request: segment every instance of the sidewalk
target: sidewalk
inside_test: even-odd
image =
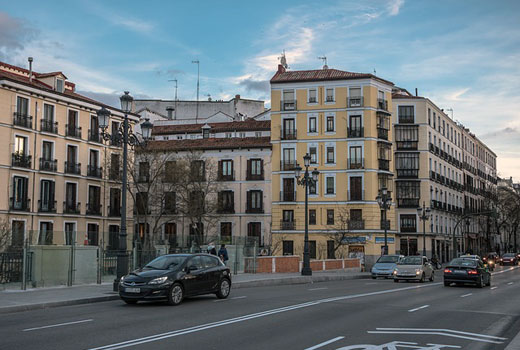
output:
[[[82,304],[115,300],[119,299],[118,293],[112,291],[112,283],[81,285],[69,287],[64,286],[45,288],[28,289],[24,291],[20,290],[6,290],[0,292],[0,314],[14,312],[70,305]],[[232,276],[233,289],[242,288],[268,286],[312,283],[328,281],[348,280],[366,278],[370,278],[370,274],[356,271],[334,270],[336,271],[321,271],[313,272],[313,276],[302,276],[298,273],[270,274],[240,274]]]

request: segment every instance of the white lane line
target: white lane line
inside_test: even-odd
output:
[[[425,305],[412,309],[408,310],[408,312],[414,312],[419,310],[422,309],[429,307],[431,305]]]
[[[372,334],[407,334],[412,335],[410,334],[419,335],[438,335],[442,336],[458,338],[471,340],[489,343],[500,344],[504,341],[498,341],[479,338],[468,336],[459,335],[442,332],[432,331],[367,331],[367,333]]]
[[[502,273],[509,272],[513,270],[520,268],[518,267],[513,267],[503,270],[495,272],[492,272],[491,275],[501,274]]]
[[[461,295],[461,298],[467,297],[473,295],[473,293],[467,293],[469,294]]]
[[[451,333],[465,335],[491,339],[500,340],[507,340],[507,338],[489,335],[461,331],[446,329],[435,329],[413,328],[376,328],[376,330],[397,331],[433,331],[438,332]]]
[[[341,336],[334,338],[316,345],[313,346],[305,349],[306,350],[314,350],[319,348],[337,341],[343,339],[344,337],[345,336]]]
[[[145,337],[138,338],[89,349],[90,350],[114,350],[138,345],[183,335],[232,324],[290,311],[297,310],[321,304],[372,296],[380,295],[418,289],[431,287],[440,285],[442,282],[399,288],[366,293],[341,296],[315,300],[310,302],[302,303],[256,313],[246,315],[191,327],[157,334]]]
[[[499,288],[496,286],[492,287],[489,289],[493,290]]]
[[[44,326],[25,329],[21,330],[24,331],[30,331],[42,329],[57,327],[69,325],[82,323],[89,322],[93,321],[93,319],[87,319],[85,320],[76,321],[70,322],[57,324]]]
[[[511,285],[515,282],[510,282],[506,284]]]
[[[235,299],[240,299],[247,298],[247,296],[236,296],[238,297],[234,297],[230,298],[234,300]]]
[[[322,287],[320,288],[316,288],[308,289],[309,291],[322,290],[328,289],[328,287]]]

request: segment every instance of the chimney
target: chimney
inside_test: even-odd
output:
[[[28,57],[29,67],[29,80],[32,84],[32,67],[33,57]]]
[[[419,89],[415,88],[415,95],[417,98],[418,94],[418,90]]]
[[[238,94],[236,94],[235,97],[236,100],[240,100],[241,96]]]
[[[174,107],[170,106],[166,106],[167,116],[169,120],[173,119],[173,115]]]
[[[285,73],[286,70],[284,66],[280,64],[278,65],[278,69],[277,73]]]

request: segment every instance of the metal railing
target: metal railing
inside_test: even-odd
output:
[[[88,132],[88,140],[94,142],[101,143],[102,141],[101,135],[99,132],[99,130],[93,130],[89,129]]]
[[[40,158],[39,161],[39,169],[42,171],[47,171],[56,172],[57,170],[57,161],[56,159],[52,159]]]
[[[280,135],[281,140],[293,140],[297,139],[297,130],[295,129],[282,129],[281,132],[281,137]]]
[[[418,198],[397,198],[397,203],[398,207],[403,208],[418,208],[420,199]]]
[[[349,230],[364,230],[365,228],[365,220],[348,220],[348,225],[347,225]]]
[[[81,175],[81,163],[78,163],[65,161],[65,167],[64,171],[65,173],[72,174]]]
[[[280,170],[285,171],[287,171],[294,170],[297,165],[298,165],[296,161],[297,160],[281,160],[280,165]]]
[[[388,171],[390,168],[390,160],[384,159],[378,159],[379,170],[384,170]]]
[[[120,217],[121,215],[121,206],[109,206],[108,209],[108,216],[111,217]]]
[[[399,150],[417,150],[418,148],[418,141],[396,141],[396,149]]]
[[[296,200],[296,192],[294,191],[280,191],[280,201],[289,202],[297,201]]]
[[[72,125],[66,124],[66,136],[77,138],[81,138],[81,127],[77,127],[76,125]]]
[[[56,200],[50,201],[44,201],[38,200],[38,211],[41,212],[55,213],[56,212],[57,202]]]
[[[53,122],[55,121],[51,120],[42,119],[40,122],[40,131],[45,132],[53,133],[54,134],[58,134],[58,122]]]
[[[388,111],[388,101],[386,99],[382,99],[378,98],[377,101],[377,108],[386,111]]]
[[[365,192],[364,190],[358,191],[354,191],[349,190],[347,193],[348,201],[361,201],[365,200]]]
[[[28,128],[32,128],[32,121],[33,117],[28,115],[16,112],[14,112],[13,125]]]
[[[355,96],[357,97],[348,97],[347,100],[347,104],[348,108],[364,107],[364,102],[363,97],[359,96]]]
[[[87,203],[86,208],[86,214],[89,215],[94,215],[98,216],[102,215],[102,205],[99,203]]]
[[[378,126],[377,129],[377,137],[380,139],[388,140],[388,134],[389,130],[383,127]]]
[[[76,203],[72,203],[65,201],[63,203],[63,213],[68,214],[80,214],[80,210],[81,204],[80,202]]]
[[[32,157],[30,155],[16,152],[12,154],[12,166],[27,168],[31,168],[31,161]]]
[[[412,124],[416,121],[414,121],[414,116],[399,116],[398,118],[398,122],[401,124]]]
[[[396,169],[398,179],[399,178],[418,178],[419,170],[420,169]]]
[[[280,223],[280,229],[283,230],[295,230],[296,228],[296,221],[287,221],[281,220]]]
[[[10,197],[9,202],[9,209],[15,211],[30,211],[30,199],[25,199],[17,200],[16,201],[14,197]]]
[[[92,165],[88,165],[87,170],[87,176],[92,177],[98,178],[102,178],[102,167],[100,167]]]
[[[348,169],[364,169],[365,165],[364,162],[364,158],[356,159],[349,158],[347,162],[347,165]]]
[[[364,129],[363,127],[355,128],[349,128],[351,127],[347,128],[347,137],[352,138],[357,138],[364,137]]]
[[[18,252],[4,252],[0,253],[0,284],[14,283],[22,282],[23,276],[24,266],[24,254],[22,249]],[[26,252],[26,276],[26,281],[32,281],[32,268],[33,252]]]
[[[297,108],[297,100],[282,100],[281,102],[280,100],[281,107],[279,108],[283,111],[289,111],[296,110]]]

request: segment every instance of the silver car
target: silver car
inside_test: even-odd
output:
[[[393,272],[397,264],[404,256],[402,255],[384,255],[379,257],[377,261],[374,265],[371,270],[371,276],[374,280],[378,277],[392,278]]]
[[[434,281],[434,268],[428,260],[426,256],[407,256],[399,262],[394,270],[393,274],[394,282],[398,282],[401,280],[416,280],[420,282],[424,282],[427,278],[430,281]]]

